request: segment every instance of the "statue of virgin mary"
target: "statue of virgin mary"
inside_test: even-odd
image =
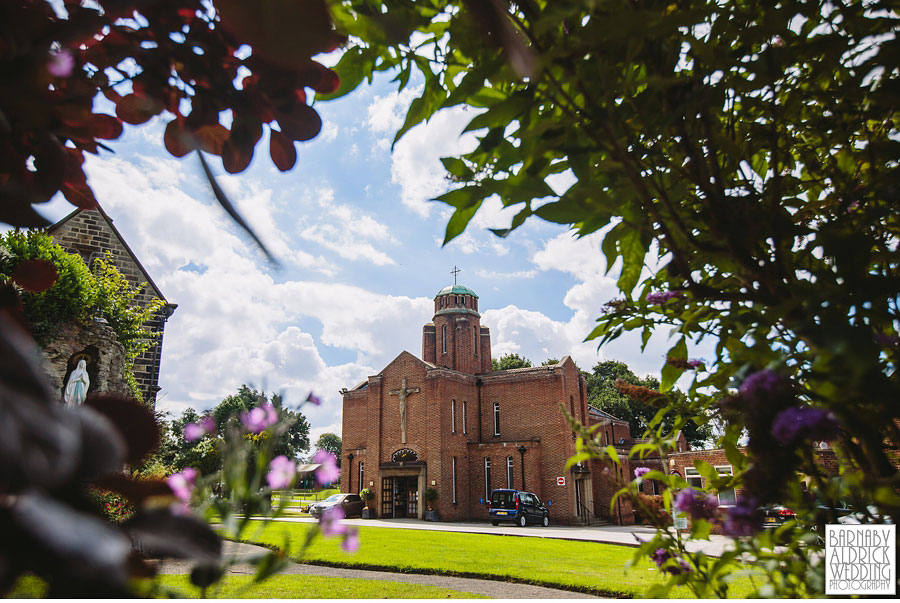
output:
[[[65,390],[64,399],[67,406],[77,406],[82,404],[85,400],[90,383],[90,379],[86,367],[86,360],[82,358],[78,362],[76,369],[70,375]]]

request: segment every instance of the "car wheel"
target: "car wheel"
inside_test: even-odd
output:
[[[519,517],[518,521],[518,525],[521,527],[525,527],[527,522],[526,521],[526,517],[524,514]]]
[[[549,517],[545,515],[542,522],[543,527],[548,527],[549,525]]]
[[[497,526],[499,525],[499,521],[493,520],[491,522],[492,526]]]

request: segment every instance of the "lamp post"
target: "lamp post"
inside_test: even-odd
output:
[[[521,478],[522,490],[525,490],[525,476],[524,459],[524,455],[527,449],[524,445],[520,445],[517,449],[520,454]]]
[[[352,452],[347,455],[349,463],[348,464],[348,492],[352,492],[352,463],[354,456]]]

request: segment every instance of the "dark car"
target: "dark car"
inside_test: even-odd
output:
[[[763,528],[775,528],[779,527],[785,523],[796,518],[796,513],[792,510],[782,505],[776,504],[764,506],[761,510],[763,514],[762,525]]]
[[[364,503],[361,497],[357,494],[339,493],[330,496],[321,502],[315,503],[309,505],[309,513],[314,516],[319,516],[324,511],[339,506],[343,509],[345,517],[350,517],[356,515],[361,515]]]
[[[502,521],[511,521],[522,527],[530,523],[540,524],[546,527],[549,523],[549,511],[541,502],[538,496],[533,493],[509,489],[499,489],[492,492],[489,502],[489,513],[492,525],[496,526]]]

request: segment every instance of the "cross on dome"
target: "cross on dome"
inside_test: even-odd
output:
[[[458,284],[457,283],[457,276],[460,271],[461,273],[461,271],[458,267],[454,265],[454,269],[450,271],[454,276],[454,285]]]

